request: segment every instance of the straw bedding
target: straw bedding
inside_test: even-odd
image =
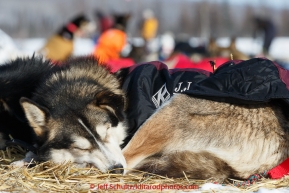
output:
[[[118,192],[161,192],[160,186],[163,185],[163,192],[187,192],[197,189],[207,182],[214,182],[214,179],[204,180],[200,180],[188,179],[185,174],[183,178],[175,179],[160,176],[137,171],[133,174],[128,175],[112,174],[108,173],[104,174],[95,168],[79,168],[71,163],[56,164],[48,162],[42,163],[32,163],[26,167],[16,168],[9,165],[13,161],[18,160],[24,157],[25,151],[19,147],[10,147],[5,150],[0,150],[0,191],[7,192],[105,192],[109,191]],[[277,180],[272,180],[264,178],[249,186],[236,187],[233,183],[241,183],[238,181],[230,179],[222,182],[224,189],[217,192],[228,192],[227,187],[232,190],[246,192],[256,191],[261,187],[272,189],[273,188],[285,187],[289,185],[289,177],[284,177],[283,179]],[[186,190],[179,187],[189,185]],[[204,191],[205,192],[216,192],[217,191]]]

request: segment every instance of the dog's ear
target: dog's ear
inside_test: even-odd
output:
[[[107,90],[106,91],[102,91],[96,94],[96,105],[100,107],[101,108],[106,109],[112,113],[117,117],[119,121],[123,121],[124,119],[125,100],[124,96],[119,94],[119,95]]]
[[[20,103],[25,113],[25,115],[28,120],[30,125],[33,129],[35,133],[37,136],[41,136],[44,134],[45,126],[49,117],[49,110],[44,107],[42,107],[37,104],[33,101],[27,98],[23,97],[20,99]]]

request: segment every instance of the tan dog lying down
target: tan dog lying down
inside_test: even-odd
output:
[[[177,177],[181,177],[185,174],[189,177],[199,179],[206,179],[212,177],[222,179],[229,177],[236,178],[246,178],[250,175],[256,173],[263,172],[279,164],[289,156],[288,145],[288,133],[289,129],[288,118],[288,112],[286,113],[282,106],[276,102],[271,102],[266,104],[248,105],[235,105],[191,97],[183,94],[175,94],[172,98],[153,114],[141,127],[129,143],[123,150],[123,153],[127,162],[127,168],[134,168],[162,175]]]

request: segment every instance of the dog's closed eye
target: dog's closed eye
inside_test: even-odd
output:
[[[91,144],[86,138],[78,136],[74,136],[72,140],[75,142],[71,145],[71,148],[75,149],[84,150],[90,150],[92,146]]]
[[[89,151],[91,149],[88,148],[75,146],[72,145],[72,149],[78,150],[82,150]]]

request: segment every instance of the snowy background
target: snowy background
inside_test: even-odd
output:
[[[39,50],[45,43],[46,39],[42,38],[35,38],[19,39],[11,39],[12,41],[5,45],[9,47],[9,48],[14,49],[21,55],[31,55]],[[269,54],[275,59],[284,61],[289,62],[289,37],[278,37],[274,39],[270,49]],[[262,39],[244,38],[236,38],[236,43],[237,49],[244,53],[248,55],[257,55],[261,52],[262,48]],[[93,40],[89,38],[79,38],[75,40],[74,50],[73,54],[74,56],[87,55],[91,54],[95,45]],[[217,42],[221,46],[228,46],[230,42],[230,37],[220,37]],[[193,37],[188,41],[192,44],[197,44],[204,39]],[[139,38],[132,38],[132,41],[138,42]],[[158,42],[158,38],[154,41]],[[1,38],[0,40],[0,46],[1,44]],[[1,54],[0,56],[0,62],[1,60]],[[159,46],[158,44],[154,45]]]

